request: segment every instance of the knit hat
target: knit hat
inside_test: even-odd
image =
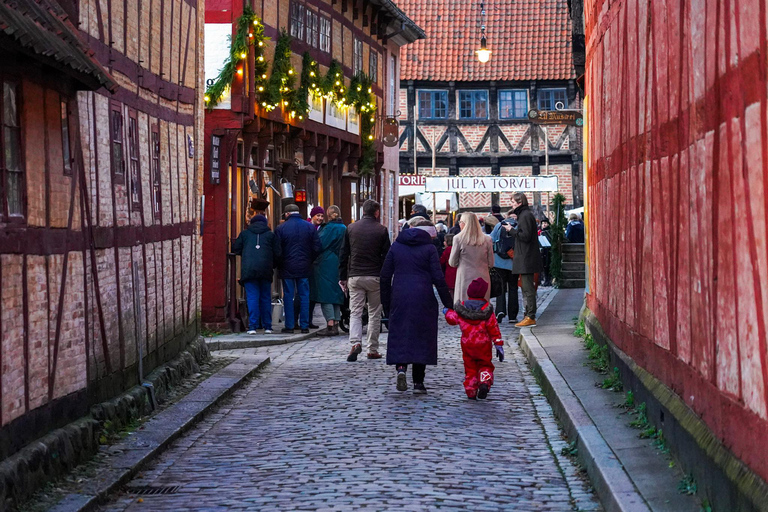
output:
[[[267,223],[268,221],[265,215],[257,214],[252,217],[250,221],[252,223],[258,222],[262,222]]]
[[[471,282],[467,289],[467,294],[470,299],[484,299],[488,288],[488,284],[485,280],[481,278],[477,278]]]
[[[325,212],[324,208],[320,206],[316,206],[311,210],[310,214],[310,218],[313,217],[318,214],[324,214]]]

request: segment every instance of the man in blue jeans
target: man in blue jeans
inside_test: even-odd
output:
[[[299,322],[302,333],[309,333],[309,279],[312,274],[313,261],[322,251],[321,243],[314,225],[300,218],[298,205],[292,204],[286,206],[284,210],[287,219],[275,230],[281,246],[280,276],[283,286],[285,314],[285,326],[281,332],[293,334],[295,327],[294,296],[298,295],[300,302],[300,309]]]

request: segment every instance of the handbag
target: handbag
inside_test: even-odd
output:
[[[503,294],[504,287],[503,280],[501,275],[496,268],[491,267],[489,271],[490,283],[490,297],[492,298],[497,297]]]

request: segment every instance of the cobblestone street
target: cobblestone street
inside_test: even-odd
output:
[[[172,494],[141,496],[124,493],[104,510],[183,510],[238,509],[289,510],[574,510],[597,510],[601,509],[568,459],[558,454],[565,445],[546,400],[541,396],[505,321],[503,328],[509,358],[497,365],[496,382],[487,401],[468,401],[461,386],[463,375],[458,328],[451,328],[440,318],[440,364],[428,368],[425,383],[430,393],[424,396],[395,391],[395,372],[381,360],[346,363],[347,338],[315,339],[283,346],[219,352],[228,356],[249,353],[268,354],[274,362],[223,406],[173,445],[129,486],[181,486]]]

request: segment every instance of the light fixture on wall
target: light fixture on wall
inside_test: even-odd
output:
[[[490,60],[492,51],[487,48],[487,42],[485,34],[485,17],[486,15],[484,7],[484,2],[481,1],[480,5],[481,9],[481,44],[480,49],[476,50],[477,58],[480,63],[486,63]]]

